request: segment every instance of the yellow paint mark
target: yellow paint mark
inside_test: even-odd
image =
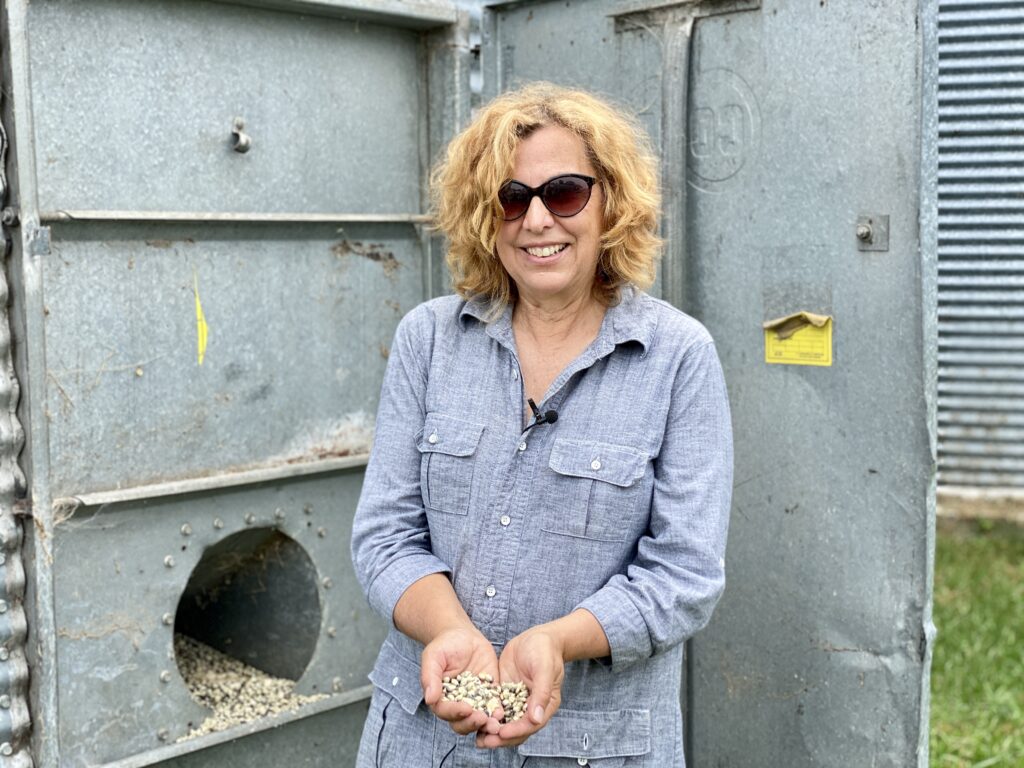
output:
[[[197,354],[198,364],[202,366],[205,356],[208,337],[208,325],[203,312],[200,299],[198,285],[198,276],[194,269],[194,288],[197,334]]]
[[[781,364],[819,366],[832,366],[832,317],[805,312],[799,313],[764,323],[765,362],[771,364]]]

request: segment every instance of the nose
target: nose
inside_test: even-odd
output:
[[[541,231],[553,225],[553,220],[552,215],[544,205],[539,195],[535,195],[530,201],[527,211],[524,215],[523,223],[523,227],[530,231]]]

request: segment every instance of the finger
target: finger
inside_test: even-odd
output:
[[[477,732],[486,724],[486,715],[480,711],[474,710],[470,716],[450,723],[450,727],[459,735],[467,735],[471,733]]]
[[[424,693],[424,701],[430,706],[437,702],[442,697],[442,677],[445,671],[443,658],[439,655],[425,650],[421,658],[421,671],[420,680]]]
[[[535,677],[530,695],[527,702],[526,711],[530,720],[538,727],[545,723],[548,715],[547,711],[551,702],[552,682],[551,674],[543,673]]]
[[[472,716],[475,711],[467,702],[453,702],[439,701],[430,707],[437,717],[448,722],[456,722],[464,720]]]

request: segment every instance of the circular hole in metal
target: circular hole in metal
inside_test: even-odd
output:
[[[306,550],[294,540],[274,528],[255,528],[236,533],[206,549],[191,575],[178,604],[174,626],[175,636],[184,635],[275,677],[298,681],[310,662],[320,633],[321,610],[316,569]]]

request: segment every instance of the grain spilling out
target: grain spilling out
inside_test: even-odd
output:
[[[475,709],[486,712],[490,717],[501,705],[504,715],[500,722],[507,723],[518,720],[523,716],[529,695],[529,690],[524,682],[496,684],[491,675],[484,673],[479,676],[468,670],[455,677],[444,677],[442,701],[464,701]]]
[[[294,693],[295,681],[277,678],[184,635],[177,634],[174,638],[174,646],[178,667],[193,698],[201,704],[212,709],[214,713],[178,741],[186,740],[256,720],[260,718],[294,710],[305,704],[324,699],[327,695],[303,696]]]

